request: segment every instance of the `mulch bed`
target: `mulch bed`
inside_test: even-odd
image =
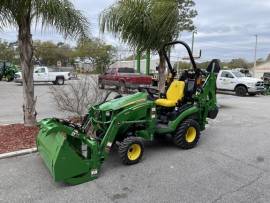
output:
[[[38,127],[26,127],[22,124],[14,124],[10,125],[0,126],[0,154],[3,153],[15,151],[25,149],[31,148],[36,146],[35,142],[38,131]]]

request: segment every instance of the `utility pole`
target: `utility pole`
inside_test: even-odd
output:
[[[195,29],[192,33],[192,45],[191,50],[192,48],[192,55],[194,51],[195,35],[196,33],[197,35],[197,31]]]
[[[194,48],[195,38],[195,34],[197,34],[197,30],[194,30],[192,33],[192,45],[191,49],[192,53],[192,57],[194,54],[193,55],[194,52]],[[191,65],[191,70],[192,68],[192,63]]]
[[[256,38],[255,45],[254,57],[254,61],[253,76],[254,76],[257,64],[257,54],[258,40],[258,36],[256,33],[255,38]]]
[[[258,35],[257,34],[255,35],[256,39],[255,45],[254,58],[254,70],[256,68],[257,64],[257,55],[258,41]]]

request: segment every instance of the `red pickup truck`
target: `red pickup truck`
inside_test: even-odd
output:
[[[100,75],[99,74],[98,80],[99,88],[103,89],[106,85],[111,86],[115,86],[118,88],[123,92],[128,88],[136,88],[142,86],[148,86],[152,84],[152,77],[150,76],[145,75],[137,73],[135,73],[135,69],[131,68],[124,67],[120,67],[118,68],[111,68],[107,70],[104,74]]]

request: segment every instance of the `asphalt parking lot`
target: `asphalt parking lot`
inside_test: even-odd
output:
[[[23,123],[23,115],[22,106],[23,102],[22,85],[12,82],[0,81],[0,124],[19,123]],[[50,93],[49,94],[50,88],[51,83],[41,83],[35,85],[35,96],[37,96],[37,104],[36,108],[37,112],[37,119],[40,120],[44,118],[55,116],[62,117],[67,116],[67,114],[59,111],[56,106],[52,97]],[[73,82],[72,80],[67,82]]]
[[[270,202],[270,140],[269,136],[270,106],[270,97],[260,96],[243,98],[230,95],[218,95],[218,99],[221,109],[217,119],[209,122],[207,129],[202,134],[201,140],[196,148],[186,151],[177,149],[170,143],[146,143],[146,148],[143,160],[139,164],[131,166],[123,166],[116,151],[112,152],[111,156],[104,164],[99,178],[91,182],[75,186],[67,186],[53,181],[46,167],[37,153],[24,156],[0,160],[0,202],[71,202],[75,201],[90,202]],[[1,96],[1,107],[0,122],[22,116],[17,114],[20,110],[20,87],[14,86],[13,90],[8,90],[5,85],[13,87],[12,83],[0,83],[0,91],[5,97]],[[44,117],[59,114],[56,110],[52,99],[47,95],[48,85],[35,86],[39,102],[37,108],[40,113],[40,117]],[[7,101],[8,94],[13,97],[15,101]]]

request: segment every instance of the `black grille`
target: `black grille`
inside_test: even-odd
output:
[[[256,86],[264,86],[264,82],[262,81],[260,81],[256,83]]]

